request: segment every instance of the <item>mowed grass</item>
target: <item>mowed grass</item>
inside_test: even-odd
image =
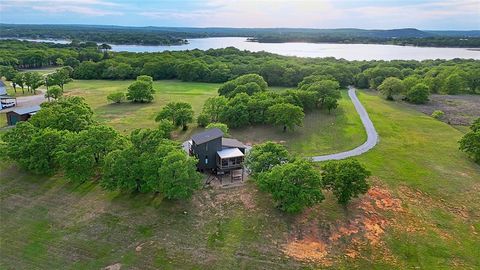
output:
[[[306,157],[333,153],[350,150],[362,144],[366,139],[366,134],[360,119],[346,91],[342,91],[342,97],[339,101],[339,107],[330,113],[325,110],[309,112],[306,113],[302,127],[296,127],[294,131],[282,132],[281,127],[269,126],[255,126],[232,130],[230,135],[245,142],[254,144],[263,142],[269,140],[285,144],[290,151],[295,154]]]
[[[359,95],[380,135],[380,142],[373,150],[359,157],[359,160],[371,170],[373,176],[390,189],[401,199],[407,213],[396,218],[404,226],[391,228],[387,235],[387,243],[392,252],[398,260],[400,268],[407,269],[413,268],[428,269],[480,269],[480,166],[471,161],[465,154],[458,150],[458,141],[464,134],[455,128],[400,104],[383,100],[371,92],[363,92]],[[408,228],[415,228],[417,231],[409,231]]]
[[[84,97],[86,101],[94,110],[96,119],[100,122],[110,125],[123,133],[128,133],[137,128],[156,128],[155,117],[165,104],[172,101],[181,101],[190,103],[197,115],[201,111],[203,104],[207,98],[212,97],[217,95],[218,84],[196,83],[188,83],[177,81],[154,81],[155,94],[153,103],[133,103],[127,102],[119,104],[113,104],[107,101],[108,94],[116,92],[126,92],[128,87],[133,81],[82,80],[77,80],[66,85],[65,89],[66,95],[71,95]],[[186,138],[194,128],[188,131],[179,135]]]
[[[132,81],[78,80],[67,85],[65,89],[67,95],[83,96],[95,112],[95,116],[98,121],[112,126],[121,132],[127,134],[135,128],[154,128],[158,125],[154,120],[156,115],[166,103],[173,101],[182,101],[190,103],[197,116],[201,111],[205,100],[210,97],[217,96],[217,90],[220,84],[194,83],[175,81],[154,81],[155,97],[153,103],[133,103],[127,102],[120,104],[111,104],[107,99],[108,94],[121,91],[125,92]],[[273,140],[287,145],[289,149],[298,154],[306,156],[324,154],[351,149],[363,143],[366,138],[361,122],[346,92],[342,90],[342,98],[339,102],[339,108],[329,114],[325,111],[316,111],[307,113],[302,126],[291,132],[282,132],[281,127],[259,126],[231,129],[231,136],[245,142],[254,144],[269,140]],[[191,134],[203,130],[195,125],[197,123],[191,123],[189,128],[186,132],[180,131],[175,132],[175,138],[180,141],[189,138]],[[282,91],[284,88],[270,88],[274,91]]]

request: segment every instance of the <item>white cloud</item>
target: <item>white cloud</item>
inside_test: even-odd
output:
[[[32,7],[32,9],[50,13],[63,13],[67,14],[69,13],[73,13],[90,16],[96,16],[117,15],[122,15],[123,13],[121,12],[105,10],[101,9],[97,9],[89,7],[82,6],[68,5],[45,6],[41,5],[43,6],[36,6]]]
[[[339,11],[334,9],[330,1],[311,1],[305,0],[301,1],[267,0],[225,1],[211,0],[205,2],[202,8],[192,11],[178,11],[180,10],[168,11],[163,10],[157,11],[140,12],[139,15],[160,19],[170,18],[171,19],[184,19],[191,23],[195,23],[196,26],[220,26],[243,27],[315,27],[339,15]]]
[[[44,12],[47,19],[50,14],[77,14],[99,18],[89,22],[100,22],[105,24],[164,25],[210,27],[208,26],[227,27],[298,27],[321,28],[336,28],[347,27],[384,29],[409,27],[437,29],[453,29],[457,27],[480,29],[480,0],[423,0],[403,2],[398,0],[383,0],[379,1],[367,0],[183,0],[163,0],[159,1],[147,0],[143,2],[111,0],[0,0],[0,9],[3,13],[10,8],[21,8],[22,12],[27,12],[33,10]],[[72,20],[79,20],[83,22],[84,18],[72,16]],[[113,15],[110,19],[107,15]]]
[[[82,0],[78,1],[74,0],[3,0],[0,6],[3,10],[10,8],[30,8],[34,10],[42,11],[48,13],[63,13],[67,14],[72,13],[89,16],[121,15],[124,13],[110,9],[110,8],[117,7],[122,7],[123,5],[117,3],[99,0]]]
[[[410,4],[396,4],[392,2],[381,1],[375,2],[367,2],[362,6],[358,7],[358,3],[346,1],[340,6],[341,1],[327,0],[316,1],[312,0],[293,0],[289,1],[283,0],[233,0],[229,1],[223,0],[208,0],[203,2],[201,6],[194,10],[155,10],[137,13],[159,21],[168,19],[177,20],[183,25],[209,26],[246,27],[300,27],[323,28],[348,27],[371,28],[420,27],[429,21],[442,20],[448,20],[453,17],[466,21],[476,16],[479,28],[478,18],[480,18],[480,0],[444,0],[433,2],[421,2]]]

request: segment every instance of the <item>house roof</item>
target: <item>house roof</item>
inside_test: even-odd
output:
[[[223,147],[238,148],[246,148],[246,146],[241,142],[235,139],[227,138],[222,138],[222,145]]]
[[[227,148],[220,151],[217,151],[217,153],[221,159],[238,157],[242,157],[245,155],[237,148]]]
[[[193,141],[198,145],[212,140],[223,136],[224,135],[222,131],[219,129],[217,128],[207,129],[206,131],[195,134],[192,137],[192,141]]]
[[[42,108],[38,105],[36,105],[34,106],[22,108],[17,108],[13,110],[12,111],[20,115],[28,114],[32,114],[40,110]]]

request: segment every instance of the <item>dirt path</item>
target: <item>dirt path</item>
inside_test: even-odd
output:
[[[361,103],[356,95],[356,89],[350,85],[348,92],[349,96],[353,103],[357,112],[358,113],[365,128],[367,135],[367,141],[361,145],[351,150],[334,154],[325,155],[317,156],[312,157],[312,160],[316,162],[331,160],[338,160],[360,155],[368,151],[374,147],[377,143],[379,139],[378,134],[372,122],[369,117],[367,112]]]

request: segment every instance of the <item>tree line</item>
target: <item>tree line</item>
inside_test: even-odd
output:
[[[341,97],[339,84],[333,77],[319,76],[309,76],[304,78],[299,85],[297,89],[284,91],[267,91],[267,83],[262,76],[255,74],[246,74],[224,83],[218,90],[220,96],[207,99],[201,113],[197,119],[198,126],[205,126],[210,123],[221,122],[226,124],[230,127],[237,128],[252,125],[268,124],[275,125],[282,127],[283,131],[292,130],[297,126],[302,126],[304,114],[315,109],[327,109],[329,112],[338,106],[337,100]]]
[[[97,123],[93,119],[93,112],[81,97],[66,97],[50,102],[43,103],[40,110],[26,122],[19,122],[15,128],[4,133],[0,142],[1,153],[7,158],[15,161],[23,168],[33,173],[49,175],[62,172],[69,181],[79,184],[88,181],[97,181],[106,190],[118,190],[124,192],[157,192],[169,199],[188,199],[201,185],[201,176],[196,170],[196,160],[185,153],[181,148],[180,144],[170,139],[170,133],[174,127],[168,122],[161,122],[156,129],[136,129],[128,136],[123,136],[111,127]]]
[[[381,30],[349,29],[312,29],[290,28],[203,28],[181,27],[136,27],[77,25],[27,25],[1,24],[2,29],[0,37],[12,38],[61,39],[100,42],[105,42],[115,44],[160,45],[175,45],[187,43],[186,38],[215,37],[249,37],[252,41],[273,43],[284,42],[363,43],[388,44],[445,47],[480,47],[480,40],[478,31],[424,31],[412,28]]]
[[[332,76],[343,87],[354,85],[360,88],[369,88],[376,89],[387,77],[419,79],[428,86],[430,93],[446,93],[450,94],[463,93],[480,94],[480,61],[464,59],[415,61],[411,60],[375,61],[350,61],[332,58],[302,58],[282,56],[264,52],[254,52],[242,51],[232,47],[220,49],[149,53],[111,52],[101,48],[94,43],[84,47],[77,45],[65,45],[59,48],[54,44],[1,40],[0,45],[0,65],[12,67],[16,69],[49,66],[71,66],[74,70],[72,76],[76,79],[134,79],[141,74],[151,76],[154,80],[173,79],[188,81],[223,83],[246,74],[257,74],[263,77],[270,86],[296,87],[306,77],[312,75]],[[454,74],[458,75],[458,84],[449,85],[447,78]]]

